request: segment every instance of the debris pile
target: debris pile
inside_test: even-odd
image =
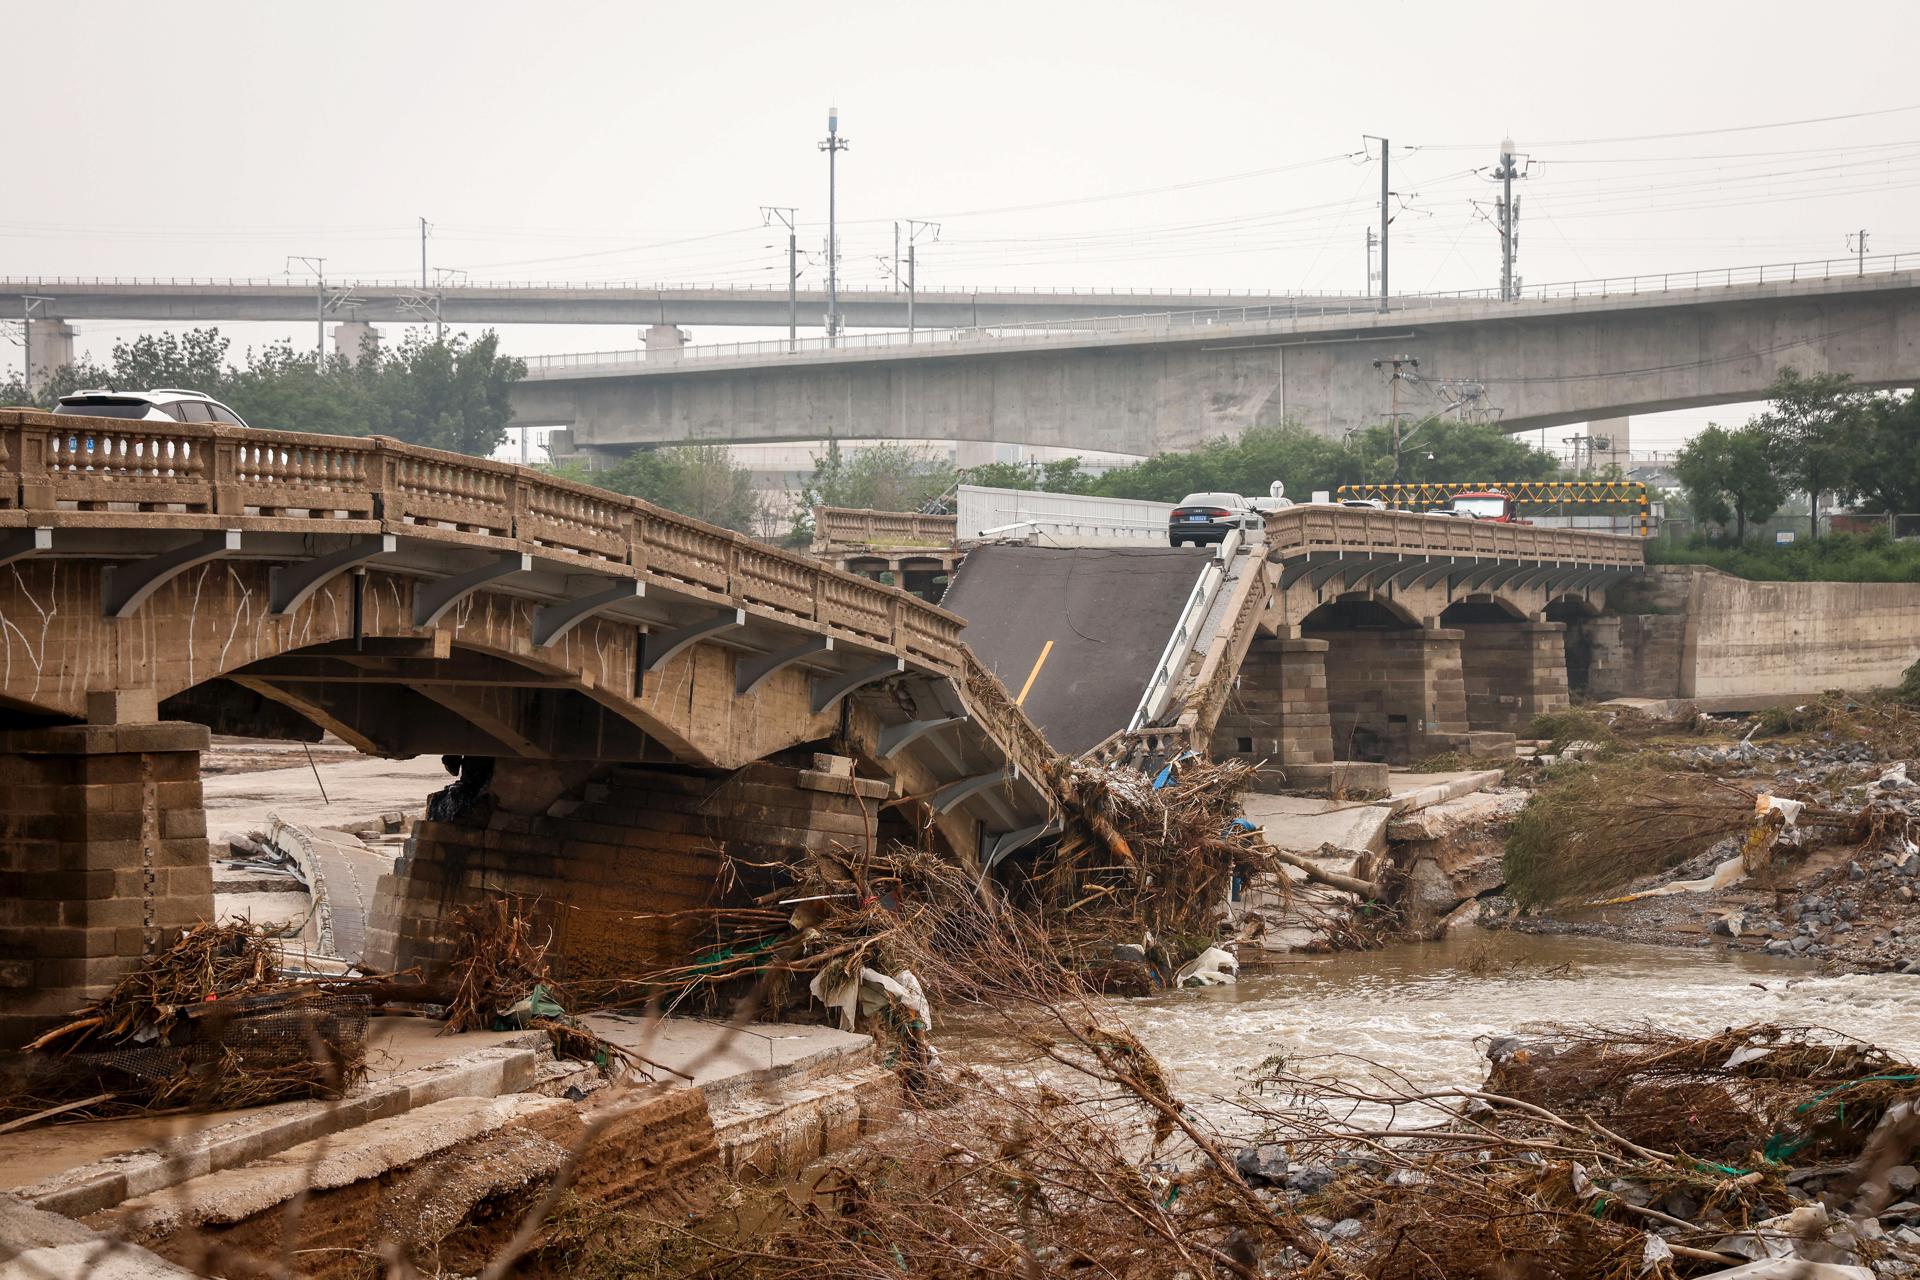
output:
[[[548,944],[535,941],[536,919],[526,904],[495,896],[463,907],[451,919],[456,943],[445,986],[443,1035],[482,1030],[537,1030],[546,1032],[558,1056],[597,1064],[604,1070],[632,1066],[634,1056],[581,1025],[569,1012],[570,1003],[549,972]]]
[[[1117,967],[1148,985],[1226,980],[1234,959],[1213,949],[1232,886],[1271,868],[1270,853],[1251,826],[1238,819],[1238,798],[1253,778],[1253,766],[1190,757],[1152,777],[1123,766],[1061,765],[1062,833],[1014,854],[999,866],[970,872],[930,847],[895,842],[875,850],[822,849],[790,862],[733,864],[727,878],[738,884],[773,881],[775,887],[741,903],[698,911],[715,943],[682,962],[641,972],[596,991],[611,1004],[657,1002],[661,1010],[718,1013],[746,1000],[763,1016],[779,1018],[824,1003],[849,1027],[870,1018],[910,1064],[927,1061],[931,1000],[990,1004],[1015,987],[992,977],[1012,937],[1031,968],[1020,981],[1045,984],[1044,974],[1071,967],[1112,979]]]
[[[1920,1127],[1898,1128],[1920,1095],[1915,1069],[1874,1048],[1807,1029],[1757,1025],[1694,1040],[1648,1028],[1552,1028],[1528,1040],[1500,1036],[1489,1045],[1490,1075],[1483,1088],[1418,1089],[1362,1064],[1340,1062],[1338,1075],[1281,1069],[1260,1082],[1270,1101],[1250,1104],[1268,1123],[1263,1142],[1241,1152],[1242,1167],[1279,1201],[1306,1215],[1328,1247],[1321,1271],[1378,1277],[1531,1275],[1572,1277],[1713,1275],[1760,1260],[1790,1260],[1857,1270],[1743,1272],[1850,1280],[1920,1261],[1920,1207],[1893,1192],[1913,1187],[1911,1161]]]
[[[1054,780],[1065,804],[1064,831],[1052,847],[1016,863],[1008,870],[1009,897],[1032,910],[1048,933],[1065,949],[1098,951],[1115,943],[1142,945],[1155,965],[1170,975],[1219,938],[1231,890],[1265,874],[1281,885],[1273,855],[1254,827],[1240,818],[1240,799],[1259,773],[1256,764],[1235,760],[1211,762],[1189,754],[1151,777],[1127,766],[1097,766],[1074,760],[1061,761]]]
[[[279,975],[277,954],[265,930],[246,922],[188,928],[169,949],[149,957],[100,999],[34,1041],[10,1067],[27,1074],[12,1110],[90,1095],[93,1112],[116,1107],[208,1109],[259,1105],[293,1098],[341,1096],[364,1076],[369,1000],[350,982],[288,980]]]

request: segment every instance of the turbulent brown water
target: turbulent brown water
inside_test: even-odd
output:
[[[1920,1058],[1920,977],[1893,975],[1823,976],[1804,963],[1698,948],[1665,948],[1596,940],[1468,931],[1438,943],[1402,945],[1374,952],[1288,957],[1271,968],[1249,969],[1237,985],[1117,1002],[1117,1008],[1190,1098],[1233,1095],[1257,1063],[1282,1053],[1299,1069],[1312,1055],[1353,1054],[1398,1071],[1416,1084],[1479,1083],[1486,1070],[1477,1040],[1551,1022],[1619,1024],[1647,1019],[1675,1032],[1708,1033],[1754,1021],[1818,1026],[1873,1042],[1903,1056]]]

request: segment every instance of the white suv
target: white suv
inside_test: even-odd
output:
[[[79,415],[134,420],[172,421],[187,423],[213,423],[247,426],[241,417],[225,405],[200,392],[174,388],[159,388],[148,391],[86,390],[62,397],[52,412],[62,415]]]

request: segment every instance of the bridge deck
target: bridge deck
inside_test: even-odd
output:
[[[1206,549],[1165,547],[1134,549],[983,546],[968,553],[943,603],[966,620],[965,640],[1016,695],[1031,680],[1023,706],[1056,751],[1075,756],[1128,724],[1199,573],[1212,561]]]
[[[323,677],[289,664],[362,636],[445,636],[533,672],[514,681],[479,681],[460,696],[478,700],[565,686],[657,733],[669,729],[708,745],[727,741],[711,724],[728,724],[735,743],[771,741],[769,703],[745,698],[752,677],[812,673],[815,707],[791,680],[797,741],[816,731],[843,681],[885,668],[965,710],[967,720],[936,753],[948,770],[1005,769],[1006,783],[955,805],[995,827],[1024,824],[1052,808],[1046,741],[960,639],[961,619],[906,593],[642,502],[524,468],[368,438],[69,417],[0,409],[0,563],[11,562],[0,707],[38,717],[84,718],[92,691],[150,685],[161,700],[233,671],[262,682],[333,679],[334,654]],[[735,654],[680,685],[659,679],[672,644]],[[487,730],[505,741],[535,744],[497,699]],[[866,700],[881,730],[904,714],[878,696]],[[358,566],[372,574],[364,603],[341,585]],[[196,566],[220,565],[220,578],[195,577],[191,594],[175,590]],[[724,751],[701,749],[692,759],[727,766]],[[74,593],[93,590],[90,615]],[[743,713],[732,707],[737,669]]]

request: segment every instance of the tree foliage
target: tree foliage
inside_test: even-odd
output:
[[[1275,480],[1284,483],[1287,494],[1301,501],[1317,490],[1331,491],[1344,484],[1392,480],[1393,439],[1388,427],[1375,427],[1354,434],[1347,442],[1335,440],[1295,424],[1250,428],[1236,439],[1219,439],[1189,451],[1163,454],[1090,478],[1073,458],[1032,468],[1007,463],[972,469],[964,477],[968,483],[1170,502],[1195,492],[1231,492],[1264,497]],[[1403,481],[1509,482],[1549,478],[1558,472],[1556,459],[1489,425],[1433,419],[1402,430],[1399,473]]]
[[[1684,487],[1695,519],[1725,526],[1732,519],[1736,528],[1736,540],[1744,543],[1749,522],[1766,522],[1779,508],[1785,497],[1785,488],[1773,465],[1771,437],[1762,429],[1752,424],[1731,432],[1717,425],[1709,425],[1685,445],[1676,456],[1675,473]]]
[[[720,444],[697,444],[635,451],[611,468],[578,477],[603,488],[640,498],[662,507],[744,533],[755,533],[761,512],[760,502],[752,489],[750,471],[735,464],[730,448]]]
[[[997,462],[969,468],[960,473],[959,479],[966,484],[1003,489],[1069,494],[1085,494],[1093,491],[1098,478],[1083,470],[1082,460],[1076,456],[1044,462],[1019,463]]]
[[[1859,452],[1859,462],[1854,487],[1866,509],[1879,512],[1920,513],[1920,394],[1877,398],[1871,406]]]
[[[1389,426],[1374,426],[1356,434],[1348,448],[1362,467],[1364,480],[1375,483],[1456,482],[1511,482],[1549,479],[1558,473],[1558,460],[1519,438],[1490,425],[1436,418],[1401,429],[1398,472],[1395,468],[1393,432]]]
[[[1862,464],[1862,439],[1872,418],[1872,394],[1854,387],[1848,374],[1801,374],[1791,367],[1783,368],[1768,393],[1770,407],[1749,423],[1769,438],[1774,470],[1780,478],[1808,495],[1811,536],[1818,537],[1820,495],[1830,492],[1843,501],[1853,494]]]
[[[471,340],[461,334],[437,343],[418,330],[409,331],[397,345],[365,351],[357,364],[337,354],[319,361],[313,351],[281,341],[247,353],[239,363],[229,359],[230,342],[215,327],[179,333],[149,334],[116,343],[106,366],[86,361],[53,370],[37,396],[28,397],[19,377],[0,385],[0,402],[52,407],[60,396],[85,388],[149,389],[169,387],[199,390],[229,405],[254,427],[356,436],[385,435],[410,443],[484,456],[504,441],[511,414],[510,390],[526,371],[522,360],[500,355],[498,335],[490,330]]]
[[[957,477],[952,464],[925,448],[886,442],[851,450],[842,450],[837,441],[829,441],[825,451],[814,458],[814,471],[803,487],[801,502],[795,512],[795,536],[811,532],[813,507],[823,506],[890,511],[920,511],[953,489]]]

